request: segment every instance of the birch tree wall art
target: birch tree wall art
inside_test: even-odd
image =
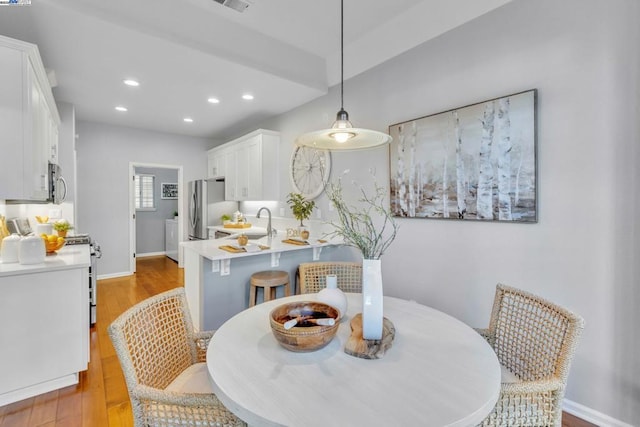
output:
[[[390,126],[388,131],[393,138],[390,148],[391,208],[394,216],[407,217],[522,222],[537,222],[536,129],[536,89],[522,92]]]

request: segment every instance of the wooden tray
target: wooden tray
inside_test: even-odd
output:
[[[286,239],[281,241],[284,243],[296,245],[308,245],[310,244],[306,241],[303,241],[290,239]]]
[[[383,331],[381,340],[367,340],[363,339],[362,330],[362,313],[357,313],[350,322],[351,330],[351,334],[343,349],[345,353],[352,356],[365,359],[378,359],[382,358],[387,350],[391,348],[395,337],[395,328],[392,322],[388,318],[383,318]]]
[[[241,253],[246,252],[246,248],[239,248],[229,245],[221,245],[223,246],[219,246],[219,249],[229,252],[234,253]],[[271,248],[268,246],[262,245],[258,245],[261,250],[266,250]]]
[[[302,246],[306,245],[310,245],[311,244],[307,241],[303,241],[291,239],[286,239],[281,241],[284,243]],[[326,240],[318,239],[317,242],[322,244],[327,242]]]
[[[249,223],[230,223],[226,224],[223,224],[223,227],[226,228],[233,228],[240,229],[247,228],[251,228],[252,225]]]

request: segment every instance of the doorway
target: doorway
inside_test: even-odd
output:
[[[130,266],[130,274],[136,273],[136,261],[141,244],[146,245],[142,249],[145,255],[156,255],[165,253],[164,244],[158,245],[158,238],[164,240],[165,230],[164,225],[166,219],[172,219],[177,211],[177,230],[178,242],[183,241],[183,203],[184,199],[183,190],[183,167],[178,165],[154,164],[150,163],[130,162],[129,166],[130,232],[129,240]],[[136,175],[154,177],[145,183],[153,181],[154,208],[136,209],[136,195],[140,187],[136,185]],[[138,234],[140,225],[145,233],[143,242],[138,242]],[[143,224],[137,224],[138,217],[150,222]],[[178,264],[182,266],[182,256],[178,249]],[[176,188],[177,183],[177,199],[175,192],[171,190]],[[148,235],[146,233],[156,233]]]

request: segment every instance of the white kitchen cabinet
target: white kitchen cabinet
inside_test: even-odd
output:
[[[77,245],[61,249],[57,255],[47,258],[44,263],[31,265],[5,264],[0,267],[0,341],[3,346],[0,357],[0,406],[36,395],[78,383],[80,372],[86,370],[89,362],[89,267],[90,259],[88,245]]]
[[[237,166],[236,162],[237,158],[237,153],[235,147],[230,147],[224,151],[225,184],[225,200],[231,200],[229,201],[237,200],[238,195],[237,188],[237,172],[236,174]]]
[[[244,201],[278,200],[279,194],[279,174],[278,165],[280,138],[279,133],[260,129],[249,134],[208,151],[209,169],[209,176],[215,167],[216,172],[224,172],[225,180],[225,200]]]
[[[178,260],[178,222],[174,219],[166,219],[165,222],[165,250],[166,256],[172,259],[177,262]]]
[[[0,199],[13,199],[43,201],[49,197],[48,161],[57,162],[58,128],[60,120],[43,65],[36,45],[0,36],[0,68],[4,71],[0,82],[0,149],[9,155],[0,157]]]
[[[226,161],[226,151],[222,148],[215,148],[208,151],[208,173],[207,178],[215,178],[224,177],[226,173],[225,163]]]

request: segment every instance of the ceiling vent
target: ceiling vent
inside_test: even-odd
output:
[[[213,0],[216,2],[233,9],[239,12],[243,12],[249,7],[249,3],[243,0]]]

